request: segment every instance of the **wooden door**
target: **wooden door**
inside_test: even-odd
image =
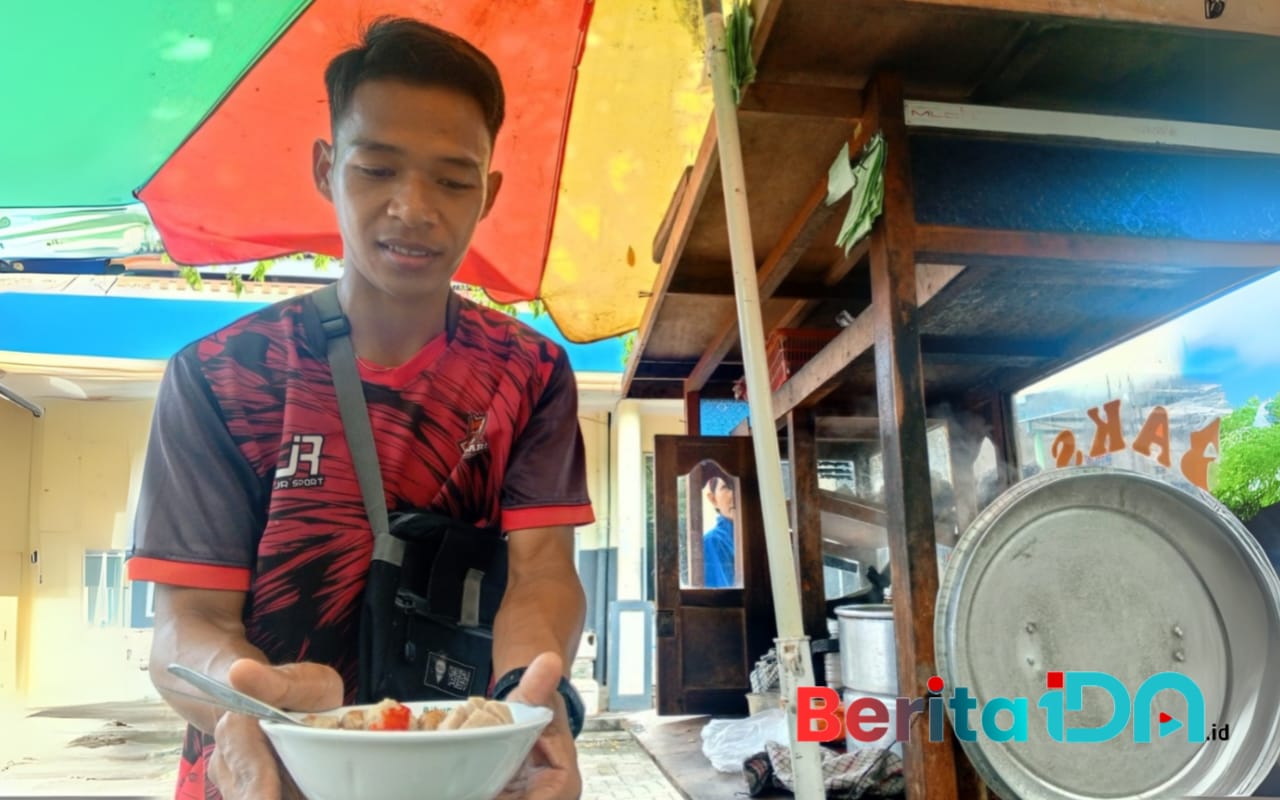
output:
[[[776,631],[752,443],[747,437],[657,436],[655,442],[656,555],[657,709],[663,715],[706,714],[746,714],[751,666],[773,646]],[[732,558],[733,587],[707,589],[703,543],[704,531],[719,527],[715,533],[723,537],[726,521],[721,519],[726,498],[712,476],[728,475],[731,484]]]

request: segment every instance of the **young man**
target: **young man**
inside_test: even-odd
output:
[[[732,479],[714,463],[703,463],[703,476],[706,480],[704,488],[707,499],[716,510],[716,524],[703,535],[704,588],[727,588],[736,586],[735,544],[734,523],[736,504]]]
[[[316,186],[335,208],[344,244],[344,272],[338,288],[361,373],[389,509],[429,508],[477,526],[501,525],[510,542],[508,584],[494,629],[493,672],[517,686],[508,699],[551,706],[557,715],[507,795],[545,800],[578,797],[582,785],[566,713],[567,673],[584,622],[585,599],[573,562],[573,526],[591,522],[574,380],[563,350],[510,318],[458,297],[449,285],[479,222],[492,208],[502,180],[489,166],[504,111],[503,87],[491,61],[464,40],[418,21],[390,20],[373,25],[361,46],[337,56],[326,72],[334,142],[317,141],[312,155]],[[176,797],[274,800],[296,794],[254,721],[171,693],[190,691],[165,670],[174,661],[203,671],[276,705],[301,711],[331,708],[352,700],[357,674],[357,619],[373,541],[339,414],[317,309],[306,296],[254,313],[176,354],[160,388],[139,504],[130,576],[157,582],[153,681],[190,724]]]

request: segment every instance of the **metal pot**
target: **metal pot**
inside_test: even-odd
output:
[[[830,649],[824,655],[825,684],[829,687],[839,690],[844,687],[841,663],[841,657],[839,649],[839,624],[835,618],[827,618],[827,625]]]
[[[897,696],[899,689],[892,605],[882,604],[842,606],[835,609],[838,620],[842,682],[845,688],[872,694]]]

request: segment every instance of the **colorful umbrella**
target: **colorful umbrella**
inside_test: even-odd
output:
[[[471,40],[495,58],[507,86],[508,120],[497,145],[494,165],[507,175],[497,212],[483,223],[457,279],[481,286],[501,300],[541,298],[565,335],[576,342],[604,338],[635,328],[655,272],[649,245],[684,165],[691,161],[710,110],[710,95],[702,75],[700,24],[692,4],[578,0],[204,0],[159,4],[144,0],[64,0],[54,3],[21,3],[6,11],[4,47],[0,49],[0,107],[12,110],[0,135],[0,217],[4,208],[121,206],[140,198],[174,261],[198,265],[248,262],[298,251],[341,256],[332,212],[314,190],[309,171],[310,142],[329,135],[322,72],[330,56],[356,40],[363,25],[384,14],[429,19]],[[10,238],[0,229],[1,259],[38,256]]]

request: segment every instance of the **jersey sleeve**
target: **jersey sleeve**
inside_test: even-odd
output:
[[[210,589],[247,591],[265,516],[268,490],[234,440],[218,403],[191,347],[172,358],[159,388],[145,460],[128,565],[130,579]]]
[[[560,350],[547,383],[524,430],[514,443],[502,490],[502,529],[507,532],[537,527],[589,525],[594,521],[586,480],[585,449],[577,416],[577,394],[576,383],[566,355]]]

